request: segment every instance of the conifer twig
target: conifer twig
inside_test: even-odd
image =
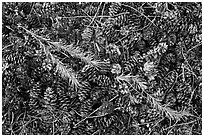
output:
[[[160,102],[159,104],[159,101],[145,91],[148,87],[144,86],[142,85],[144,85],[142,81],[143,80],[136,80],[134,81],[134,78],[139,79],[139,77],[128,75],[126,76],[119,76],[118,79],[124,81],[126,81],[133,89],[144,97],[150,102],[151,102],[152,105],[160,111],[167,117],[171,120],[172,119],[180,120],[183,116],[189,116],[198,117],[196,116],[195,116],[186,111],[184,111],[178,112],[168,107],[162,106]],[[142,90],[142,92],[140,92],[137,90],[136,90],[134,85],[130,83],[135,82],[140,86],[143,86],[139,88],[143,89]],[[142,94],[145,93],[146,95],[146,96]],[[137,82],[141,82],[141,84],[140,84]]]

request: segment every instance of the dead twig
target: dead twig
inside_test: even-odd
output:
[[[151,20],[145,15],[138,10],[133,7],[130,6],[125,4],[120,4],[127,7],[128,7],[132,9],[140,14],[153,24],[157,29],[159,29],[155,24],[154,22],[155,18],[152,20]]]
[[[92,112],[86,117],[80,121],[76,124],[73,126],[76,127],[81,123],[87,119],[93,114],[99,110],[104,106],[102,104],[101,106]],[[114,97],[110,100],[108,101],[110,102],[119,96],[116,96]]]

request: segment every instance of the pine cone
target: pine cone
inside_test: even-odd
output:
[[[91,113],[93,102],[89,99],[87,100],[86,101],[82,103],[80,110],[81,114],[81,116],[85,117],[89,114]]]
[[[31,11],[34,3],[30,2],[22,2],[22,4],[21,2],[19,6],[18,6],[20,14],[24,17],[30,14]]]
[[[52,88],[48,87],[45,92],[44,94],[44,98],[46,106],[46,107],[50,107],[54,109],[57,107],[57,103],[58,97],[54,90]]]
[[[78,95],[80,101],[83,101],[87,98],[91,91],[91,85],[87,82],[83,82],[81,85],[80,89],[77,91],[77,95]]]
[[[41,108],[42,108],[42,104],[41,100],[42,96],[42,91],[40,85],[40,83],[36,83],[36,85],[35,83],[33,87],[30,91],[29,89],[30,98],[29,102],[28,105],[29,103],[30,112],[33,113],[37,113],[37,110]]]
[[[39,111],[36,111],[41,108],[42,108],[42,107],[39,100],[36,98],[30,98],[29,103],[28,101],[29,109],[29,110],[31,114],[35,114]]]
[[[147,111],[148,115],[147,113],[147,118],[145,118],[145,122],[149,123],[150,122],[155,121],[160,118],[161,115],[159,111],[158,110],[153,108],[154,109],[150,109]]]
[[[180,84],[178,88],[177,86],[177,93],[176,100],[179,105],[185,106],[189,105],[189,98],[190,100],[192,90],[191,86],[184,84]]]
[[[143,101],[144,100],[142,95],[140,94],[135,94],[137,95],[130,96],[130,100],[131,104],[135,105],[136,104],[141,104]]]

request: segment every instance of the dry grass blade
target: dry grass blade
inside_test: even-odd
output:
[[[99,4],[101,5],[99,5],[95,15],[92,19],[91,23],[88,25],[88,27],[92,24],[97,16],[98,13],[102,3]]]

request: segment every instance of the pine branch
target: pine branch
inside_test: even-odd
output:
[[[177,120],[183,119],[182,118],[185,116],[191,116],[195,117],[195,116],[184,110],[179,112],[172,109],[168,107],[162,106],[155,98],[150,95],[151,94],[146,93],[147,97],[146,98],[150,103],[151,101],[151,104],[161,112],[164,114],[166,114],[164,115],[170,119]]]
[[[39,41],[40,44],[47,56],[49,55],[48,50],[46,46],[40,41],[42,41],[46,42],[46,43],[51,46],[49,48],[53,47],[58,49],[59,50],[63,52],[65,51],[69,53],[72,57],[75,57],[80,59],[86,63],[97,68],[101,68],[101,64],[108,64],[110,63],[106,62],[101,61],[103,62],[96,60],[94,60],[94,55],[91,54],[86,52],[87,53],[82,52],[80,48],[78,47],[73,47],[73,45],[69,45],[65,47],[64,45],[59,42],[52,42],[48,39],[43,38],[42,36],[38,36],[38,35],[32,32],[21,26],[18,26],[18,27],[23,29],[28,33],[34,37],[37,41]]]
[[[121,75],[116,77],[116,79],[121,81],[125,81],[130,84],[131,82],[133,86],[134,85],[137,85],[134,87],[138,87],[139,85],[139,88],[143,89],[141,90],[146,90],[147,88],[147,82],[143,80],[145,79],[142,79],[139,75],[133,76],[129,74],[125,75]]]
[[[73,47],[73,45],[69,45],[65,47],[65,46],[58,42],[49,42],[53,45],[60,50],[68,52],[72,57],[75,57],[80,59],[85,62],[85,63],[98,68],[101,68],[101,64],[106,64],[109,62],[104,62],[102,61],[103,62],[96,60],[94,60],[94,55],[91,54],[86,52],[87,53],[82,52],[80,48],[76,47]]]
[[[72,87],[76,88],[80,86],[78,79],[77,80],[76,76],[71,68],[66,67],[60,60],[53,56],[46,45],[41,42],[43,41],[47,43],[47,44],[52,45],[50,44],[57,46],[57,48],[59,48],[66,49],[63,46],[58,44],[58,42],[50,42],[49,40],[37,35],[34,33],[30,31],[23,27],[19,26],[19,28],[25,29],[24,30],[35,38],[40,44],[45,53],[47,58],[51,58],[51,60],[55,65],[56,63],[56,71],[60,74],[62,78],[66,79],[68,78],[69,83]],[[72,49],[68,50],[71,55],[79,56],[80,57],[87,60],[86,57],[83,56],[83,52],[82,54],[76,47],[76,49],[70,48]]]
[[[77,88],[81,85],[80,84],[77,78],[76,79],[76,75],[71,68],[69,68],[66,66],[58,59],[51,54],[50,54],[52,62],[56,64],[56,71],[60,73],[58,74],[60,74],[62,78],[67,79],[68,77],[68,81],[71,86],[75,88]]]
[[[170,119],[171,121],[171,119],[178,120],[182,119],[185,116],[190,116],[197,117],[184,110],[180,112],[174,110],[168,107],[164,106],[162,106],[160,102],[155,98],[146,92],[146,89],[148,89],[147,84],[148,83],[143,80],[145,79],[142,79],[138,76],[132,76],[129,74],[124,76],[122,75],[117,77],[116,79],[118,80],[127,82],[133,89],[147,99],[147,101],[148,101],[164,115]],[[141,94],[137,89],[134,88],[136,87],[139,86],[142,92]],[[135,86],[136,85],[138,86]]]

